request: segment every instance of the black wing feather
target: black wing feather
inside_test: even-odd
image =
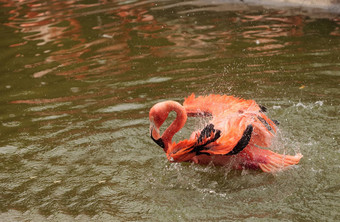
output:
[[[221,131],[219,130],[214,129],[214,125],[213,124],[209,124],[201,131],[200,135],[197,139],[197,140],[196,144],[191,148],[193,148],[191,152],[195,152],[197,156],[198,155],[204,154],[209,155],[208,153],[203,153],[200,151],[204,150],[208,150],[206,146],[211,143],[216,141],[221,135]],[[214,132],[214,137],[208,140],[204,143],[202,145],[202,141],[206,138],[212,137],[212,135]]]
[[[253,132],[253,126],[249,124],[243,133],[243,134],[241,138],[237,144],[233,149],[232,151],[225,155],[235,155],[242,151],[248,144],[251,138],[252,130]]]

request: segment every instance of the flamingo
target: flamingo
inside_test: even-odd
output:
[[[205,165],[211,163],[217,166],[230,166],[234,169],[259,169],[265,172],[277,172],[290,166],[298,164],[303,155],[299,152],[295,156],[279,154],[265,148],[270,147],[277,130],[278,122],[270,119],[265,115],[266,108],[257,104],[254,100],[247,100],[225,95],[217,95],[199,96],[197,97],[193,94],[184,99],[183,105],[175,101],[166,101],[155,104],[150,110],[149,114],[150,126],[150,132],[152,140],[164,150],[170,162],[192,162],[198,164]],[[172,141],[173,137],[178,131],[184,127],[188,117],[194,116],[212,116],[210,122],[202,129],[192,133],[189,139],[186,139],[177,143]],[[171,111],[177,112],[176,118],[164,132],[160,136],[160,128],[167,118]]]

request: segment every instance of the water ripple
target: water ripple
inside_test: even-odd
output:
[[[337,127],[339,112],[339,45],[340,21],[337,15],[282,7],[278,9],[235,1],[104,1],[52,1],[30,0],[17,1],[1,0],[1,25],[0,110],[0,216],[2,220],[63,221],[151,221],[284,220],[333,220],[337,215],[339,156]],[[255,100],[268,107],[268,115],[280,121],[279,142],[273,149],[285,152],[301,151],[305,156],[298,168],[272,175],[251,171],[233,171],[228,168],[169,163],[163,151],[149,137],[148,111],[155,103],[169,99],[180,102],[193,92],[197,94],[223,93]],[[190,120],[185,128],[176,136],[182,138],[204,124],[204,120]]]

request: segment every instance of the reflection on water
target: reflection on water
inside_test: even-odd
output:
[[[7,221],[14,220],[54,221],[75,220],[123,221],[132,220],[244,220],[248,218],[275,220],[334,220],[338,219],[339,178],[338,119],[339,111],[339,84],[340,18],[335,14],[321,14],[289,9],[271,9],[234,3],[215,4],[197,1],[182,2],[176,1],[56,1],[25,0],[21,1],[0,0],[1,21],[0,88],[0,202],[1,218]],[[222,93],[253,99],[268,107],[270,116],[280,121],[283,147],[276,147],[286,153],[302,152],[305,156],[300,165],[292,170],[273,175],[247,171],[238,172],[225,168],[168,163],[163,153],[148,137],[148,110],[154,104],[165,99],[181,100],[193,92],[197,94]],[[178,136],[186,135],[201,122],[193,120]]]

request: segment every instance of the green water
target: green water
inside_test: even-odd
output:
[[[305,10],[275,9],[228,4],[194,1],[43,1],[39,0],[11,1],[2,0],[0,4],[0,169],[0,221],[340,221],[340,151],[339,147],[340,73],[340,19],[337,14],[309,13]],[[255,100],[268,108],[268,116],[280,121],[280,145],[274,148],[277,152],[291,154],[301,152],[304,156],[299,165],[289,170],[272,175],[254,171],[234,171],[221,167],[169,163],[164,153],[149,137],[148,110],[157,102],[169,99],[181,102],[193,92],[198,95],[221,93]],[[188,135],[200,122],[193,119],[179,136]]]

